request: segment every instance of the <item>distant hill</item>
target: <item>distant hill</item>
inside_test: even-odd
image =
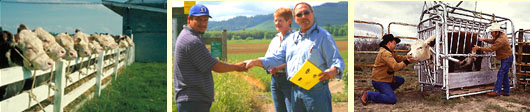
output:
[[[210,21],[207,29],[211,31],[216,30],[221,30],[226,29],[230,31],[247,30],[275,30],[273,22],[273,11],[269,14],[265,15],[258,15],[251,17],[242,16],[238,16],[228,20],[222,21]],[[322,26],[325,25],[342,25],[347,24],[348,14],[347,9],[348,11],[348,5],[346,1],[342,1],[337,3],[327,3],[317,6],[313,6],[315,13],[315,17],[317,24]],[[297,29],[300,27],[293,21],[293,28]]]

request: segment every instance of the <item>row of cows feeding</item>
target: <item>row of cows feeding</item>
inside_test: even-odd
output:
[[[61,33],[54,36],[42,28],[38,27],[31,31],[26,25],[21,24],[17,30],[17,34],[14,34],[8,31],[2,31],[0,34],[0,69],[15,66],[22,66],[30,70],[48,70],[53,67],[54,62],[62,60],[62,59],[70,61],[79,57],[87,57],[93,54],[97,54],[102,51],[107,50],[115,49],[119,47],[125,47],[134,46],[133,41],[126,35],[113,36],[106,34],[99,34],[95,33],[90,35],[77,30],[76,29],[75,34]],[[30,78],[28,81],[22,81],[0,87],[0,101],[15,95],[19,93],[23,88],[26,89],[31,88],[32,82]],[[9,74],[13,76],[18,74]]]

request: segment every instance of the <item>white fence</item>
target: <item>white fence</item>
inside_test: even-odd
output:
[[[54,86],[55,90],[47,84],[43,84],[32,89],[37,101],[33,100],[28,90],[4,100],[0,102],[0,112],[17,112],[26,110],[34,106],[38,106],[37,102],[42,102],[50,98],[54,100],[43,108],[37,111],[55,112],[63,112],[65,107],[81,96],[95,85],[94,93],[99,96],[101,89],[106,87],[111,80],[102,85],[102,81],[112,75],[114,79],[117,78],[117,73],[122,67],[124,68],[134,62],[134,47],[129,47],[127,48],[119,48],[112,50],[103,51],[98,54],[93,54],[90,58],[90,62],[88,57],[79,58],[69,61],[63,60],[56,62],[53,73],[55,81],[49,82]],[[49,75],[52,70],[43,71],[39,70],[35,71],[31,71],[20,66],[0,69],[0,86],[2,86],[32,78],[33,72],[36,72],[36,76]],[[66,78],[66,73],[67,67],[70,67],[71,71],[70,75],[71,81]],[[70,91],[66,94],[67,86]],[[76,66],[79,66],[77,70],[72,68],[76,68]]]

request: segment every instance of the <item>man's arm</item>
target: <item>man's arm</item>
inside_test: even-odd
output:
[[[286,64],[282,64],[282,65],[275,67],[267,71],[272,74],[276,74],[277,71],[282,69],[286,68]]]
[[[328,69],[324,70],[321,74],[318,75],[322,75],[324,76],[319,79],[321,80],[328,80],[334,77],[339,78],[339,79],[342,78],[342,74],[345,68],[345,63],[339,52],[338,48],[336,44],[331,35],[326,35],[326,36],[321,45],[322,54],[327,64]]]
[[[247,71],[247,69],[245,67],[245,62],[241,62],[236,64],[228,64],[221,62],[217,62],[212,68],[213,71],[220,73],[222,73],[234,71],[238,71],[240,72]]]

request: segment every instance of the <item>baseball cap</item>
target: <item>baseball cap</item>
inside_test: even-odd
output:
[[[197,16],[208,15],[208,17],[213,18],[209,15],[209,11],[207,7],[201,4],[197,4],[193,6],[192,6],[191,10],[190,8],[189,16]]]

